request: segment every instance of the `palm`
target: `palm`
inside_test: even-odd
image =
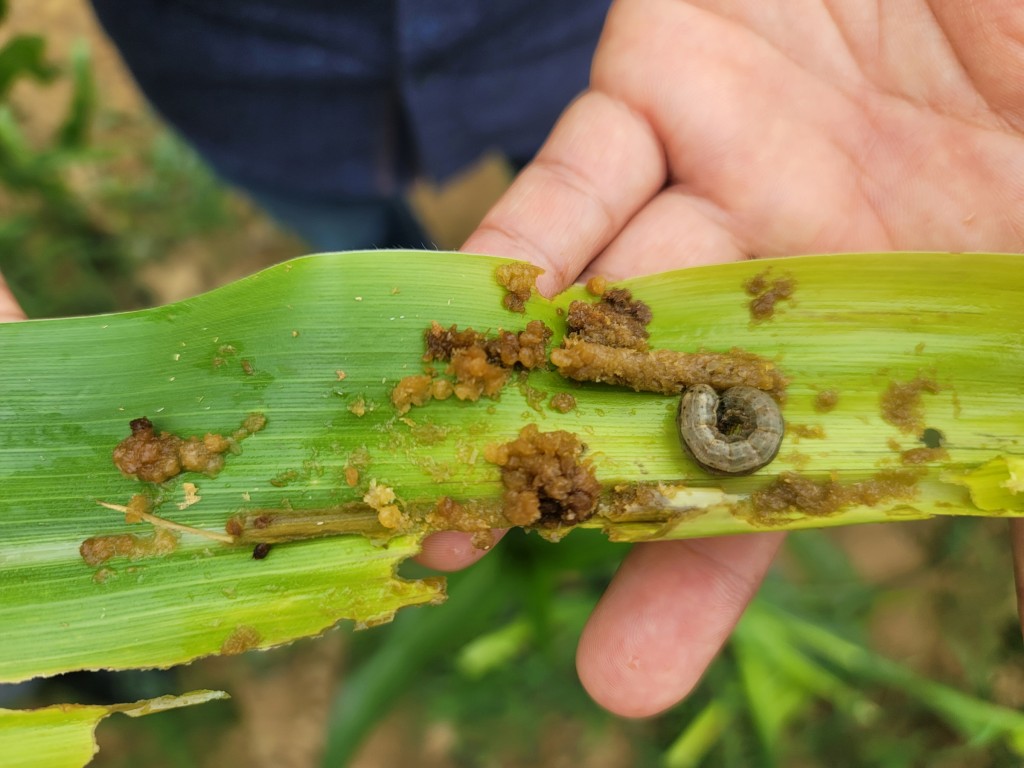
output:
[[[913,11],[899,3],[903,26],[886,19],[851,19],[843,26],[821,6],[787,14],[787,3],[684,3],[660,1],[620,3],[595,65],[594,88],[631,108],[664,143],[666,186],[651,199],[591,268],[607,272],[656,271],[671,265],[771,255],[876,249],[1019,250],[1024,242],[1024,137],[1024,94],[1012,76],[971,80],[967,72],[1018,72],[1024,61],[1008,39],[976,17],[974,26],[947,17],[964,3],[934,15],[923,1]],[[1008,27],[1012,11],[1024,32],[1024,10],[993,2],[990,16]],[[630,45],[644,41],[634,66],[622,66]],[[727,18],[714,10],[724,5],[750,17]],[[865,4],[848,4],[859,14],[869,13]]]
[[[547,268],[545,290],[558,290],[586,271],[617,277],[739,258],[836,251],[909,249],[1018,251],[1024,248],[1024,104],[1023,9],[1012,2],[939,0],[876,4],[777,0],[753,3],[664,0],[620,0],[612,9],[594,64],[592,86],[565,114],[546,145],[466,244],[466,249],[526,258]],[[597,701],[624,715],[652,714],[686,694],[726,637],[767,569],[779,537],[761,535],[639,546],[631,552],[583,633],[578,659],[581,678]]]

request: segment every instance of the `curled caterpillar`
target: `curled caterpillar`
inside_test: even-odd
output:
[[[784,431],[784,423],[778,404],[764,391],[746,386],[738,386],[727,389],[720,395],[706,383],[687,388],[681,399],[677,420],[680,437],[685,448],[701,467],[714,473],[730,475],[743,475],[752,473],[770,463],[777,454]]]

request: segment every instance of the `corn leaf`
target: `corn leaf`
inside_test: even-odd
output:
[[[396,577],[396,566],[416,552],[427,529],[421,514],[443,496],[489,510],[499,523],[502,489],[498,468],[482,459],[487,445],[509,441],[525,423],[579,434],[605,493],[591,525],[624,542],[956,514],[1022,514],[1011,472],[1022,450],[1021,373],[1024,368],[1024,274],[1019,257],[998,255],[880,254],[809,257],[692,269],[622,282],[653,309],[650,346],[681,351],[742,349],[772,359],[789,380],[783,412],[788,428],[780,453],[768,467],[749,477],[715,477],[698,467],[681,448],[675,426],[676,397],[566,380],[550,368],[508,385],[496,400],[432,402],[399,417],[388,397],[400,377],[422,373],[423,331],[433,321],[484,330],[520,330],[531,318],[545,321],[560,340],[569,301],[594,298],[577,286],[551,300],[533,296],[522,315],[505,310],[494,270],[504,260],[450,253],[373,252],[320,255],[280,265],[203,296],[144,312],[0,325],[0,632],[0,680],[13,681],[75,669],[169,666],[205,655],[268,647],[326,630],[345,618],[365,625],[388,620],[399,607],[443,600],[443,582]],[[83,562],[79,546],[91,536],[147,535],[150,527],[111,510],[141,493],[160,517],[223,535],[230,517],[294,519],[286,534],[303,537],[374,528],[376,517],[363,500],[371,483],[392,489],[415,525],[385,543],[361,536],[332,536],[276,546],[264,560],[251,557],[262,531],[250,530],[242,547],[183,532],[172,551],[145,557],[144,546],[94,567]],[[157,485],[124,477],[110,457],[136,417],[177,435],[231,434],[252,412],[266,416],[266,428],[248,437],[215,477],[189,472]],[[751,498],[782,477],[843,503],[801,502],[770,512]],[[751,316],[750,280],[786,279],[794,290],[764,319]],[[1002,456],[1002,471],[984,475],[1002,490],[976,501],[971,475]],[[550,410],[543,398],[561,391],[574,394],[578,407],[564,414]],[[885,470],[901,471],[910,483],[893,487]]]
[[[94,733],[101,720],[114,713],[123,713],[133,718],[181,707],[204,703],[213,700],[228,698],[223,691],[194,691],[177,696],[165,696],[127,704],[109,705],[58,705],[32,710],[18,710],[0,709],[0,749],[5,765],[23,768],[74,768],[87,765],[98,750]]]

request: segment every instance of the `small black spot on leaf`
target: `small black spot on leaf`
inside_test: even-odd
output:
[[[945,437],[941,430],[929,427],[924,429],[920,439],[928,449],[935,449],[943,447],[945,443]]]

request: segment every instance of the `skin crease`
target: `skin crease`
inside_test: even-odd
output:
[[[539,287],[548,294],[595,273],[614,279],[687,266],[762,256],[866,250],[968,250],[1021,252],[1024,240],[1024,5],[1004,0],[894,0],[878,3],[765,0],[755,3],[667,0],[618,0],[612,8],[593,66],[591,87],[568,108],[542,149],[465,244],[463,250],[522,258],[546,268]],[[654,715],[689,693],[726,638],[762,579],[782,538],[775,533],[642,545],[633,547],[584,630],[576,659],[580,678],[595,701],[617,714],[634,717]],[[441,534],[428,540],[421,561],[445,571],[463,567],[482,556],[459,534]],[[1024,526],[1012,528],[1019,580],[1024,584]],[[22,317],[8,294],[0,288],[0,318]]]

